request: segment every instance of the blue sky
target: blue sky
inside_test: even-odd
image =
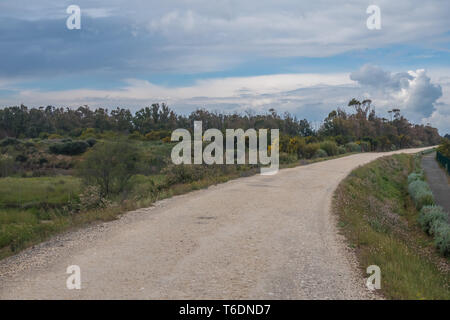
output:
[[[372,99],[379,113],[386,113],[389,108],[396,107],[417,123],[430,123],[439,128],[441,134],[450,132],[450,23],[447,15],[450,10],[449,1],[370,1],[230,0],[177,0],[159,1],[76,0],[6,1],[0,2],[0,107],[24,103],[29,106],[51,105],[76,107],[87,104],[93,107],[128,107],[133,110],[157,102],[166,102],[178,112],[188,112],[200,107],[228,112],[249,110],[264,112],[273,107],[280,112],[288,111],[302,118],[320,122],[333,108],[345,105],[352,97]],[[81,30],[68,30],[66,8],[74,3],[81,8]],[[381,30],[368,30],[366,8],[372,4],[378,5],[381,11]]]

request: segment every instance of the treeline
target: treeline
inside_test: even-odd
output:
[[[401,115],[399,109],[393,109],[390,113],[390,119],[383,118],[376,115],[370,100],[359,101],[352,98],[347,107],[334,110],[326,117],[319,130],[314,130],[309,122],[305,119],[299,119],[287,113],[280,115],[272,108],[265,114],[255,114],[251,112],[227,114],[199,109],[188,115],[178,115],[165,104],[153,104],[138,111],[134,115],[129,109],[119,108],[111,110],[100,108],[92,110],[87,106],[82,106],[77,109],[48,107],[30,108],[23,106],[7,107],[0,110],[0,138],[8,137],[21,138],[46,138],[51,134],[75,138],[79,137],[87,130],[99,133],[112,132],[134,135],[138,137],[147,135],[150,139],[160,139],[167,136],[167,133],[177,128],[193,129],[193,121],[200,119],[203,123],[203,129],[216,128],[223,131],[228,128],[279,129],[284,140],[290,137],[303,137],[307,143],[328,140],[333,140],[339,145],[344,145],[351,142],[356,142],[372,150],[380,150],[438,144],[441,138],[436,129],[429,126],[411,124],[408,120]]]
[[[305,120],[299,120],[287,113],[281,117],[273,109],[269,114],[259,115],[248,113],[244,115],[236,114],[224,114],[200,109],[193,112],[189,116],[178,115],[166,105],[162,103],[143,108],[133,115],[129,109],[118,108],[111,110],[100,108],[92,110],[87,106],[83,106],[76,109],[48,107],[34,108],[29,108],[25,106],[8,107],[0,110],[0,138],[8,137],[23,138],[35,138],[42,137],[48,134],[56,134],[75,137],[80,136],[84,129],[94,129],[98,132],[112,131],[126,133],[132,133],[137,132],[144,135],[153,131],[169,131],[179,128],[192,129],[194,120],[203,120],[203,129],[214,128],[224,130],[228,128],[279,128],[284,134],[308,136],[314,134],[309,122]]]

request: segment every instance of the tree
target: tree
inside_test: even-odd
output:
[[[87,155],[84,161],[81,162],[77,171],[78,175],[89,185],[97,185],[100,189],[103,195],[121,192],[127,188],[130,178],[137,173],[138,163],[140,157],[139,152],[136,147],[124,140],[113,142],[106,142],[101,144],[97,144]]]

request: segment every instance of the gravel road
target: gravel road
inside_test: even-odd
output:
[[[398,152],[384,153],[364,153],[280,171],[277,175],[242,178],[202,190],[158,202],[152,207],[129,212],[116,221],[98,224],[63,234],[0,262],[0,299],[8,299],[369,299],[375,296],[364,287],[364,274],[357,269],[353,254],[346,247],[336,228],[336,221],[330,210],[333,192],[339,183],[352,169],[382,156]],[[68,265],[78,265],[81,269],[81,290],[67,290],[66,285]],[[423,149],[410,149],[402,152],[414,153]]]

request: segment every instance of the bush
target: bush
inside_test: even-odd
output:
[[[431,235],[435,233],[436,226],[433,224],[438,221],[442,221],[447,222],[448,220],[448,213],[444,212],[442,207],[433,205],[427,205],[422,207],[418,219],[418,221],[422,229],[427,233]]]
[[[102,195],[106,195],[123,191],[129,186],[128,182],[133,175],[137,173],[140,154],[138,149],[130,143],[121,140],[116,142],[106,142],[95,146],[92,151],[88,153],[85,159],[78,168],[77,173],[89,185],[95,185],[99,187]]]
[[[346,150],[349,152],[361,152],[361,146],[353,142],[350,142],[345,145]]]
[[[450,158],[450,139],[448,138],[443,138],[440,145],[437,149],[437,150],[445,156]]]
[[[417,195],[416,194],[415,203],[417,208],[420,209],[425,205],[433,205],[434,203],[434,199],[433,195],[431,191],[419,191]]]
[[[306,145],[306,143],[304,139],[299,137],[292,137],[294,138],[290,138],[286,149],[287,149],[287,153],[292,154],[299,156],[301,156],[303,152]]]
[[[128,139],[133,140],[143,140],[144,138],[144,137],[140,132],[136,131],[134,131],[134,132],[128,135]]]
[[[292,154],[284,152],[280,152],[279,157],[279,162],[283,164],[287,164],[296,162],[298,159],[296,154]]]
[[[108,200],[103,197],[100,189],[98,186],[90,185],[92,186],[87,186],[85,190],[79,195],[78,209],[82,211],[100,208],[106,208],[109,204]]]
[[[65,141],[67,142],[56,143],[50,146],[49,149],[51,153],[55,154],[72,155],[76,155],[84,153],[88,148],[90,146],[87,142],[83,141]]]
[[[20,141],[18,139],[10,137],[6,137],[0,141],[0,146],[4,146],[3,147],[11,145],[16,145],[20,143]]]
[[[86,140],[86,144],[87,142],[91,148],[92,147],[97,143],[97,140],[93,138],[90,138]]]
[[[2,155],[0,153],[0,177],[6,177],[14,173],[14,159],[10,156],[6,154]]]
[[[338,154],[338,147],[336,143],[336,142],[328,140],[321,143],[320,144],[320,149],[324,150],[327,154],[329,156],[333,156]]]
[[[96,136],[96,130],[93,128],[87,128],[83,130],[80,136],[80,140],[81,139],[95,138]]]
[[[160,131],[154,130],[149,132],[145,135],[145,139],[149,141],[155,141],[163,139],[171,136],[171,132],[170,131],[162,130]]]
[[[308,145],[307,143],[303,150],[303,156],[308,159],[313,158],[316,153],[319,150],[320,146],[318,143],[309,143]]]
[[[314,157],[315,158],[320,158],[327,157],[328,155],[326,151],[322,149],[318,149],[315,154]]]
[[[447,222],[441,221],[437,221],[436,220],[434,229],[435,239],[435,244],[436,246],[439,250],[441,254],[445,256],[449,256],[450,254],[450,226]]]
[[[64,138],[60,135],[55,133],[54,134],[50,134],[48,137],[49,140],[61,139]]]
[[[338,149],[338,154],[345,154],[347,152],[345,147],[341,146],[339,146]]]
[[[42,139],[47,139],[49,137],[49,133],[45,132],[41,132],[39,135],[39,138]]]
[[[202,179],[205,175],[205,171],[203,166],[195,165],[187,165],[183,164],[181,165],[177,165],[171,166],[166,168],[163,172],[167,177],[167,181],[168,185],[173,185],[179,183],[187,183],[195,181]]]
[[[408,177],[408,184],[410,184],[415,181],[418,180],[424,180],[423,172],[422,171],[420,172],[415,172],[411,173]]]
[[[360,141],[360,145],[362,152],[367,152],[371,151],[371,146],[370,142],[366,141]]]
[[[409,184],[408,189],[409,192],[416,205],[417,209],[421,209],[424,205],[431,205],[434,203],[434,199],[431,191],[427,183],[421,180],[416,180]]]

